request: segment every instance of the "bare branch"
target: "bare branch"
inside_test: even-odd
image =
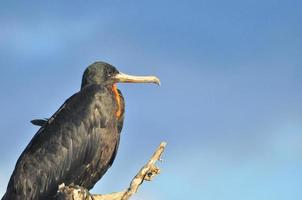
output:
[[[108,194],[90,194],[87,189],[83,188],[79,186],[66,186],[63,184],[59,186],[58,192],[55,198],[57,200],[128,200],[135,193],[136,193],[139,187],[143,182],[144,180],[151,181],[154,177],[160,173],[160,169],[154,164],[159,161],[164,150],[167,142],[161,142],[161,143],[150,159],[140,170],[137,174],[132,180],[129,186],[126,190],[120,192],[116,192]]]

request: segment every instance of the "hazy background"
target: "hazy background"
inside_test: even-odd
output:
[[[126,99],[126,116],[118,155],[113,166],[92,191],[98,193],[117,191],[127,187],[131,179],[150,156],[159,143],[164,140],[168,142],[161,173],[153,182],[142,185],[134,199],[155,200],[176,200],[191,199],[214,200],[295,200],[302,199],[302,22],[301,1],[255,0],[242,1],[238,0],[162,1],[158,0],[148,1],[113,1],[106,0],[83,3],[79,1],[57,2],[20,1],[0,2],[0,132],[0,197],[5,191],[7,183],[18,157],[38,129],[29,123],[30,119],[50,117],[68,97],[79,90],[82,73],[87,66],[97,60],[107,61],[125,73],[141,75],[155,74],[161,78],[163,86],[145,85],[119,85]]]

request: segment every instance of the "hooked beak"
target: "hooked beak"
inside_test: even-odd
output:
[[[117,82],[130,83],[154,83],[158,85],[160,85],[160,79],[154,76],[135,76],[129,75],[119,72],[116,76],[115,74],[115,78]]]

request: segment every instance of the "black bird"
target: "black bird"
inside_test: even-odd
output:
[[[65,102],[49,119],[32,121],[32,123],[41,126],[19,158],[9,181],[6,193],[1,200],[29,200],[51,199],[56,193],[59,184],[65,183],[67,185],[73,184],[81,186],[90,190],[105,173],[112,164],[116,155],[119,143],[124,117],[124,100],[121,92],[116,88],[116,83],[120,82],[141,83],[153,83],[160,84],[159,78],[152,76],[132,76],[121,73],[114,67],[108,63],[100,62],[95,62],[86,69],[83,75],[81,87],[80,91],[68,98]]]

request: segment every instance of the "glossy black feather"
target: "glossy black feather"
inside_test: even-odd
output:
[[[97,84],[90,84],[81,89],[81,91],[70,97],[52,117],[45,123],[39,123],[41,127],[24,151],[18,160],[8,185],[6,193],[2,200],[50,199],[55,195],[60,183],[81,185],[86,188],[91,189],[94,185],[104,174],[112,164],[117,152],[123,121],[123,115],[117,120],[115,113],[117,109],[117,103],[111,88]],[[122,110],[124,112],[124,102],[122,97]]]
[[[47,124],[48,120],[49,119],[36,119],[29,121],[34,125],[39,126],[43,126]]]

